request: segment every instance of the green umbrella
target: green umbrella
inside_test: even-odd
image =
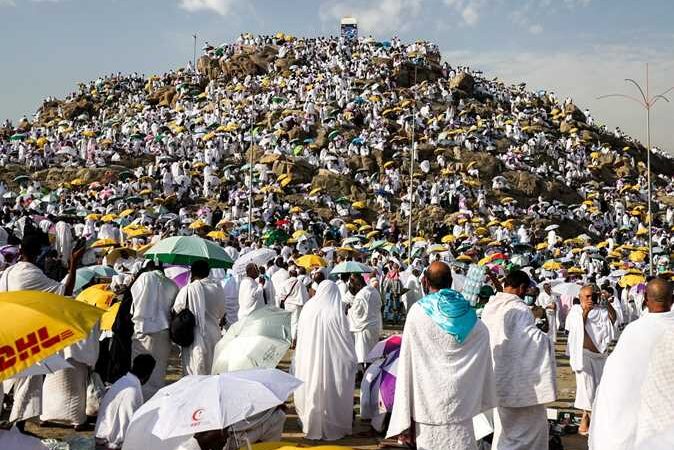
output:
[[[288,234],[282,230],[276,229],[266,233],[264,239],[267,246],[279,243],[285,243],[289,238]]]
[[[328,138],[331,141],[338,137],[340,135],[340,131],[338,130],[333,130],[333,131],[329,133]]]
[[[331,274],[356,273],[371,273],[372,269],[368,266],[364,264],[358,262],[352,261],[346,261],[336,265],[331,272]]]
[[[189,265],[198,260],[204,260],[208,261],[211,268],[228,268],[232,267],[233,263],[223,248],[214,243],[195,236],[174,236],[162,240],[156,244],[145,253],[146,258],[160,261],[167,264],[182,265]]]
[[[76,270],[76,278],[74,290],[79,291],[87,284],[95,278],[109,278],[117,274],[117,273],[112,267],[100,265],[93,266],[87,266]]]
[[[13,181],[19,183],[25,181],[29,181],[30,179],[28,176],[24,175],[19,175],[13,179]]]
[[[10,137],[10,141],[17,141],[22,140],[26,138],[26,135],[21,133],[16,133],[18,134],[15,134]]]
[[[370,243],[369,247],[372,251],[373,250],[386,246],[387,242],[386,240],[378,240],[371,243]]]
[[[118,174],[118,178],[123,181],[130,178],[134,177],[134,175],[132,172],[128,171],[123,171]]]
[[[125,199],[127,203],[143,203],[144,201],[144,199],[138,196],[132,196],[125,198]]]

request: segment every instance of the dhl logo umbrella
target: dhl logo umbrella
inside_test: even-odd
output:
[[[69,298],[40,291],[15,291],[0,293],[0,381],[9,378],[64,348],[85,338],[105,311]]]

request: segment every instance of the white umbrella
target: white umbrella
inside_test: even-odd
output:
[[[552,291],[560,295],[564,295],[572,297],[578,297],[581,287],[579,284],[573,283],[561,283],[552,287]]]
[[[239,257],[234,263],[232,270],[237,275],[245,275],[247,265],[252,263],[258,266],[262,266],[277,256],[276,250],[264,247],[259,249],[253,250]]]
[[[232,325],[224,336],[215,346],[213,364],[211,373],[216,374],[238,370],[258,368],[275,368],[290,347],[291,342],[290,313],[275,307],[268,306],[259,309]]]
[[[20,432],[16,427],[13,427],[9,430],[0,430],[0,448],[4,450],[47,450],[48,448],[38,439],[34,437],[26,435]]]
[[[551,225],[550,225],[545,228],[545,231],[550,231],[555,230],[559,228],[559,225],[555,224]]]
[[[250,417],[268,410],[284,403],[288,397],[302,382],[289,374],[275,369],[256,369],[209,376],[187,376],[157,392],[147,403],[134,414],[129,428],[131,432],[147,435],[149,431],[161,440],[183,437],[206,431],[224,429]],[[147,444],[147,436],[140,437],[131,435],[125,439],[123,449],[158,448]],[[144,426],[140,429],[133,425],[140,421]],[[132,446],[129,442],[146,444]]]

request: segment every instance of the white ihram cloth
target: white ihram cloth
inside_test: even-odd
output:
[[[537,305],[545,309],[546,317],[549,325],[548,336],[554,344],[557,342],[557,334],[559,326],[558,317],[558,313],[560,306],[559,296],[555,294],[550,295],[543,291],[540,294],[537,299]],[[554,310],[547,308],[551,305],[557,305]]]
[[[614,336],[614,328],[611,322],[606,308],[593,308],[588,314],[587,320],[583,322],[583,311],[581,305],[573,305],[566,318],[565,327],[569,333],[566,352],[569,357],[570,365],[576,376],[576,396],[574,407],[586,411],[591,411],[597,387],[600,382],[606,360],[608,347]],[[583,348],[585,332],[592,341],[599,353]]]
[[[257,309],[265,306],[262,286],[255,280],[246,276],[242,278],[239,284],[238,305],[238,320],[241,320]]]
[[[238,314],[239,308],[238,297],[239,287],[237,279],[235,276],[231,276],[222,282],[223,286],[225,298],[225,312],[227,327],[231,326],[238,321]]]
[[[98,359],[100,330],[97,324],[87,338],[64,349],[61,354],[73,368],[63,369],[45,376],[43,388],[43,409],[39,420],[62,423],[69,425],[84,425],[87,419],[86,408],[87,390],[89,370],[94,367]]]
[[[289,273],[286,269],[280,268],[271,275],[270,274],[270,279],[272,284],[274,288],[276,305],[278,307],[280,307],[280,301],[284,298],[280,297],[280,291],[285,284],[286,280],[290,279]]]
[[[285,310],[291,312],[291,336],[293,340],[296,339],[297,333],[297,326],[302,308],[309,298],[307,290],[303,283],[301,283],[297,277],[284,279],[276,293],[276,303],[278,307],[283,301]]]
[[[97,440],[104,441],[108,447],[117,449],[122,447],[126,432],[133,415],[136,410],[142,406],[144,399],[142,392],[140,380],[133,373],[128,373],[113,384],[107,392],[101,402],[95,429],[95,436]]]
[[[368,285],[362,288],[356,295],[351,304],[348,314],[350,330],[354,334],[355,342],[355,349],[358,363],[367,363],[367,358],[369,353],[379,340],[383,324],[381,314],[381,298],[379,291]]]
[[[636,442],[636,447],[640,449],[661,450],[674,448],[674,382],[672,378],[674,371],[674,329],[667,332],[653,350],[651,359],[645,379],[649,381],[641,389],[641,404],[639,409]]]
[[[165,375],[171,348],[169,333],[170,318],[171,310],[179,288],[159,271],[151,271],[141,274],[131,288],[132,300],[131,312],[134,325],[134,334],[132,340],[132,360],[138,355],[148,353],[155,358],[156,363],[150,379],[142,388],[144,398],[149,399],[165,384]]]
[[[183,375],[210,375],[210,370],[212,366],[215,346],[222,336],[220,322],[225,313],[225,292],[220,284],[208,279],[192,281],[180,290],[176,298],[173,308],[176,313],[185,309],[188,303],[190,311],[194,314],[196,325],[193,344],[181,349],[181,356]]]
[[[641,389],[645,384],[648,365],[657,343],[661,342],[666,332],[674,329],[674,312],[665,313],[648,313],[630,324],[624,329],[616,346],[606,362],[600,386],[597,390],[590,427],[589,450],[632,450],[635,444],[639,414],[637,406],[641,401]]]
[[[417,301],[423,296],[421,284],[416,276],[412,274],[410,274],[405,284],[406,292],[402,295],[401,300],[403,302],[406,311],[410,311],[412,305]]]
[[[66,286],[49,278],[36,266],[28,262],[21,261],[3,271],[0,277],[0,292],[28,290],[42,291],[62,295]],[[14,380],[14,403],[10,415],[10,422],[24,420],[38,416],[42,413],[42,397],[43,375],[37,375]]]
[[[59,221],[55,226],[55,239],[54,246],[59,258],[64,266],[68,264],[74,245],[72,234],[72,227],[65,222]]]
[[[496,398],[489,342],[489,334],[484,324],[478,321],[463,343],[459,343],[455,337],[445,332],[417,305],[413,305],[408,314],[403,333],[401,349],[397,367],[395,398],[387,436],[396,436],[415,425],[417,436],[417,449],[476,449],[472,418],[477,415],[496,406]],[[445,445],[434,445],[436,438],[445,439]]]
[[[545,408],[540,405],[556,400],[556,370],[553,346],[546,334],[536,327],[534,318],[530,310],[518,296],[501,292],[492,297],[483,310],[481,318],[489,331],[498,403],[498,415],[501,420],[495,420],[495,426],[499,438],[494,440],[494,450],[535,450],[548,448],[548,428]]]
[[[298,335],[294,363],[294,375],[304,382],[294,393],[294,402],[307,439],[337,440],[352,433],[353,398],[356,372],[356,360],[353,340],[341,302],[339,290],[334,282],[326,280],[320,283],[315,296],[302,309],[298,326]]]

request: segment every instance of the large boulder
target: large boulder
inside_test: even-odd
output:
[[[94,103],[87,97],[82,96],[70,101],[62,104],[63,117],[68,120],[73,120],[82,115],[85,114],[91,117],[95,114],[95,110]]]
[[[345,177],[325,169],[319,169],[318,173],[313,178],[311,182],[311,189],[320,188],[334,198],[345,196],[353,198],[357,198],[363,195],[363,191],[354,182],[352,178]]]
[[[395,70],[394,77],[399,87],[409,88],[414,85],[425,81],[434,82],[441,78],[443,74],[440,66],[435,64],[427,65],[416,65],[410,62],[404,62]]]
[[[272,166],[272,170],[277,177],[284,174],[291,175],[293,184],[304,184],[312,182],[313,175],[315,171],[315,168],[302,159],[296,158],[292,158],[290,159],[280,159],[275,161]]]
[[[172,104],[173,100],[176,95],[176,88],[173,86],[164,86],[152,92],[147,98],[147,102],[151,105],[155,106],[156,105],[169,107]]]
[[[207,77],[212,80],[218,78],[221,74],[221,67],[218,59],[212,59],[205,55],[202,55],[197,61],[197,66],[196,68],[198,73]]]
[[[472,75],[462,72],[454,76],[450,81],[450,88],[460,90],[469,94],[472,93],[475,85],[475,81]]]

